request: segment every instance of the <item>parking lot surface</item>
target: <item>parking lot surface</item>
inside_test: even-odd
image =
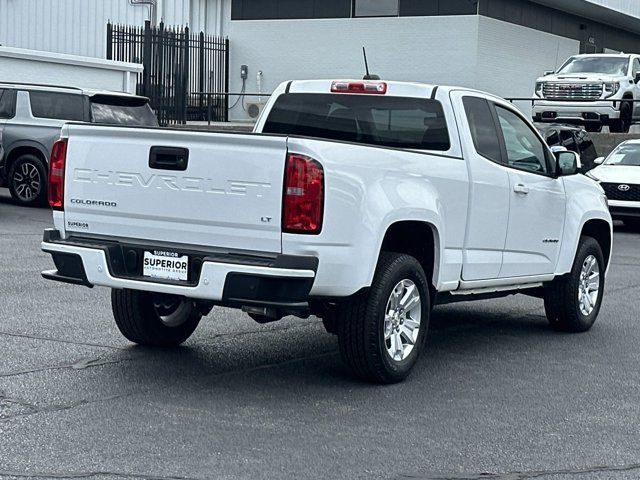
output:
[[[409,379],[400,385],[382,387],[353,380],[340,362],[336,338],[326,333],[318,319],[288,319],[261,327],[239,311],[217,308],[201,324],[195,335],[180,349],[156,350],[132,346],[119,334],[111,316],[109,291],[45,282],[39,272],[52,267],[51,259],[39,250],[42,230],[51,224],[50,211],[13,206],[5,189],[0,191],[0,478],[182,479],[293,478],[530,479],[630,479],[640,477],[640,348],[640,235],[619,227],[615,237],[615,251],[601,316],[591,332],[579,335],[554,334],[547,326],[541,301],[522,296],[435,308],[426,353]]]

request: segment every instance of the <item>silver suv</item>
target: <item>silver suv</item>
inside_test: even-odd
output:
[[[16,84],[0,83],[0,186],[8,187],[13,198],[20,204],[32,206],[45,204],[49,153],[54,142],[59,138],[61,127],[68,122],[86,122],[134,126],[157,126],[158,122],[150,106],[147,98],[123,93],[90,90],[78,88],[29,84]]]

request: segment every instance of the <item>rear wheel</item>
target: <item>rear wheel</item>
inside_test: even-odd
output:
[[[609,127],[611,133],[628,133],[631,126],[632,120],[632,108],[630,103],[626,102],[621,104],[620,113],[620,118],[612,121]]]
[[[42,160],[37,156],[30,154],[26,154],[21,156],[12,163],[9,170],[7,183],[12,197],[18,203],[25,206],[43,206],[46,200],[46,183],[47,175],[45,166]]]
[[[413,257],[405,254],[382,253],[371,288],[365,293],[358,294],[345,303],[338,306],[336,310],[335,325],[338,335],[340,351],[345,362],[355,374],[369,380],[381,383],[393,383],[401,381],[406,378],[417,361],[425,343],[430,311],[430,298],[427,278],[420,263]]]
[[[596,240],[590,237],[582,237],[578,249],[571,272],[564,276],[555,280],[545,288],[544,300],[546,315],[551,327],[558,331],[571,332],[583,332],[589,330],[594,323],[600,311],[604,290],[605,280],[604,276],[606,268],[601,247]]]
[[[140,345],[155,346],[176,346],[187,340],[196,329],[202,317],[201,311],[193,300],[178,296],[133,290],[123,290],[113,289],[111,298],[114,318],[121,333],[129,340]]]

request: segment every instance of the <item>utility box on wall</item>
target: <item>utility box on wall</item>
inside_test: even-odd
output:
[[[7,47],[0,47],[0,82],[13,83],[26,83],[45,84],[81,87],[91,89],[106,90],[131,93],[135,93],[137,75],[142,72],[143,66],[139,64],[113,61],[94,58]]]

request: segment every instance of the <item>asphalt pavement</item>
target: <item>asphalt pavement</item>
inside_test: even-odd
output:
[[[522,296],[442,307],[434,310],[426,352],[410,378],[400,385],[380,387],[352,379],[339,359],[336,338],[326,333],[318,319],[287,319],[261,327],[240,312],[217,307],[182,348],[159,350],[136,347],[121,337],[112,318],[108,291],[43,281],[39,271],[52,268],[51,258],[38,250],[43,229],[52,224],[49,211],[13,206],[5,189],[0,191],[0,478],[113,479],[145,478],[163,480],[271,478],[498,479],[640,479],[640,234],[618,228],[602,314],[591,332],[579,335],[557,334],[548,329],[541,301]]]

